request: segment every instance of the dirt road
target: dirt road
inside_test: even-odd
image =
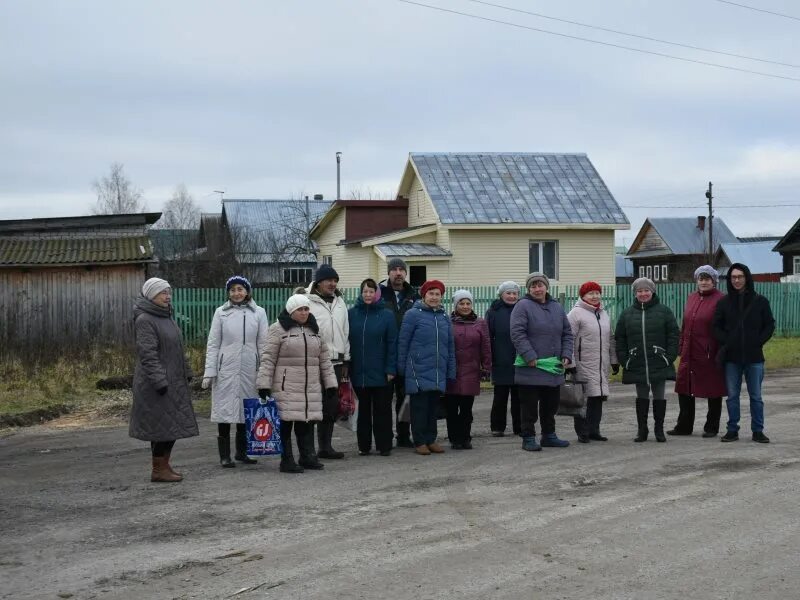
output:
[[[800,552],[800,435],[800,373],[769,374],[765,386],[767,432],[774,442],[763,446],[749,441],[749,414],[744,401],[742,441],[728,444],[699,437],[704,411],[700,402],[695,436],[634,445],[635,421],[631,390],[617,386],[603,416],[608,443],[576,444],[571,419],[558,417],[558,431],[574,443],[568,448],[525,454],[514,437],[488,437],[489,395],[477,399],[474,450],[420,458],[408,450],[396,450],[391,457],[357,457],[353,437],[338,427],[336,445],[348,453],[345,461],[328,461],[325,471],[294,476],[277,473],[277,459],[263,459],[254,467],[223,470],[216,463],[213,425],[203,420],[199,438],[177,442],[172,463],[187,476],[181,484],[150,484],[148,448],[129,437],[124,426],[74,431],[39,425],[0,439],[0,598],[300,598],[328,600],[344,598],[445,599],[594,598],[797,598],[800,585],[797,563]],[[671,427],[678,411],[672,397],[666,421]]]

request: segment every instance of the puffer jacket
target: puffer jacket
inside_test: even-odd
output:
[[[257,398],[256,378],[260,364],[260,357],[266,350],[268,323],[265,311],[252,300],[245,304],[237,306],[229,301],[215,311],[208,337],[204,377],[216,377],[212,387],[212,400],[210,421],[220,423],[244,423],[243,398]]]
[[[333,363],[338,363],[350,360],[349,326],[348,311],[344,298],[339,290],[337,290],[331,303],[327,302],[315,290],[314,283],[306,291],[310,304],[310,311],[315,317],[319,330],[319,334],[326,343],[330,354],[330,358]]]
[[[660,302],[656,293],[648,303],[635,302],[620,315],[615,331],[616,348],[617,356],[623,369],[623,383],[629,384],[638,383],[652,383],[675,379],[674,362],[678,355],[679,330],[673,312]]]
[[[130,437],[146,441],[170,441],[198,435],[198,427],[193,408],[187,380],[193,376],[185,355],[180,329],[172,318],[171,309],[159,306],[147,298],[139,297],[134,304],[134,321],[137,358],[133,381],[133,401],[130,413],[129,432]],[[168,391],[161,396],[157,390],[166,386]]]
[[[675,393],[705,398],[712,398],[726,396],[727,392],[723,369],[717,363],[716,359],[719,348],[718,342],[713,336],[712,325],[717,303],[725,296],[718,290],[713,289],[703,295],[698,291],[689,295],[685,308],[679,341],[679,354],[681,358],[678,368]]]
[[[349,328],[351,355],[350,376],[353,387],[382,387],[388,385],[387,375],[395,375],[397,371],[397,328],[394,316],[386,307],[382,300],[368,305],[360,297],[354,306],[349,309]]]
[[[491,368],[491,352],[489,332],[484,319],[478,317],[473,313],[466,318],[453,313],[451,317],[456,358],[456,379],[447,382],[446,392],[450,394],[468,396],[476,396],[480,394],[480,379],[482,371],[488,373]]]
[[[441,307],[434,309],[420,300],[405,314],[399,334],[398,351],[398,373],[404,376],[406,393],[412,394],[423,391],[446,391],[447,379],[455,379],[456,375],[455,349],[450,320]]]
[[[492,363],[492,384],[497,385],[514,385],[514,368],[513,364],[516,357],[516,351],[510,337],[510,317],[515,304],[509,304],[497,298],[486,312],[485,318],[490,335]]]
[[[576,379],[586,382],[584,391],[588,397],[609,396],[609,374],[612,364],[617,364],[616,345],[608,313],[600,307],[595,307],[588,303],[579,299],[567,316],[571,326],[574,337],[574,346],[573,365],[577,368]]]
[[[285,310],[278,316],[278,321],[269,327],[266,351],[262,356],[257,382],[258,389],[268,388],[277,402],[281,419],[287,421],[322,421],[322,399],[323,389],[336,388],[337,382],[326,344],[319,334],[319,329],[313,314],[309,314],[308,320],[303,327],[292,320],[290,315]]]

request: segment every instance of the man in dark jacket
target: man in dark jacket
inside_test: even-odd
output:
[[[381,296],[387,308],[395,315],[398,332],[405,314],[413,305],[415,301],[420,299],[419,295],[410,284],[406,281],[408,270],[406,263],[400,258],[394,257],[389,260],[387,266],[388,278],[380,284]],[[409,423],[396,421],[397,447],[415,447],[411,440]],[[404,377],[396,377],[393,381],[395,396],[395,414],[398,415],[405,396]]]
[[[714,335],[720,345],[719,359],[723,363],[728,394],[727,407],[729,417],[727,432],[720,441],[729,442],[738,440],[741,382],[744,375],[750,400],[752,440],[768,444],[769,438],[763,433],[764,417],[761,389],[764,373],[764,362],[763,345],[774,335],[775,321],[767,298],[755,292],[752,276],[748,266],[736,262],[729,268],[727,282],[728,293],[716,306],[713,324]]]

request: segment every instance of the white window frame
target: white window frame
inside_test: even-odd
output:
[[[658,265],[656,265],[655,267],[654,265],[653,276],[653,281],[656,282],[660,281],[660,270]]]
[[[646,276],[648,279],[652,279],[652,265],[648,265],[647,267],[646,265]]]
[[[643,266],[639,266],[639,278],[641,278],[645,277],[646,269],[645,271],[645,266],[641,265]]]
[[[333,255],[323,255],[322,258],[322,263],[320,264],[326,264],[331,266],[333,265],[332,256]]]
[[[298,283],[307,284],[313,280],[313,269],[309,267],[284,267],[282,270],[282,275],[283,283]]]
[[[540,272],[545,273],[549,279],[555,280],[559,280],[559,245],[558,240],[529,240],[529,264],[530,272]],[[544,248],[546,244],[554,244],[554,271],[552,274],[548,274],[544,268]],[[535,244],[539,246],[538,259],[539,257],[539,265],[532,265],[530,257],[530,250]]]
[[[800,256],[793,256],[793,274],[798,275],[800,274]]]
[[[666,264],[661,266],[661,281],[664,282],[668,281],[668,264],[667,266]]]

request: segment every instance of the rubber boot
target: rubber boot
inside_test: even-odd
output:
[[[324,421],[316,424],[319,449],[316,457],[323,459],[344,459],[344,454],[335,450],[331,445],[334,426],[334,422],[326,422]]]
[[[230,436],[218,436],[217,438],[220,463],[223,468],[235,468],[235,462],[232,461],[230,455]]]
[[[167,456],[163,456],[161,457],[152,457],[152,465],[151,482],[177,482],[182,481],[183,477],[172,472],[168,467]]]
[[[654,432],[657,442],[667,442],[663,427],[665,418],[667,400],[663,399],[655,400],[654,398],[653,403],[654,427]]]
[[[236,432],[236,449],[235,460],[245,464],[256,464],[258,460],[247,457],[247,445],[246,432],[244,428],[237,427]]]
[[[304,468],[296,463],[293,454],[291,435],[291,429],[286,433],[282,427],[281,431],[281,435],[283,451],[281,455],[280,467],[279,470],[284,473],[304,473]]]
[[[167,469],[174,475],[180,477],[182,480],[183,476],[182,473],[175,471],[172,467],[170,463],[171,451],[165,454],[166,462]]]
[[[645,442],[648,438],[649,431],[647,423],[649,412],[649,405],[650,403],[649,398],[636,398],[636,411],[638,430],[637,437],[633,440],[636,442]]]
[[[304,431],[297,432],[297,423],[295,423],[295,430],[300,456],[299,465],[310,470],[319,470],[324,469],[324,465],[318,460],[318,457],[314,450],[314,428],[312,423],[305,424]]]

